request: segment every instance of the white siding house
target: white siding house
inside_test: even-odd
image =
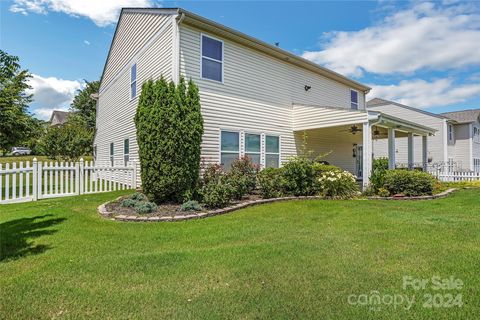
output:
[[[122,161],[124,157],[124,141],[128,139],[130,161],[138,158],[134,118],[143,81],[163,77],[176,82],[182,76],[195,82],[199,88],[204,125],[204,133],[202,145],[202,158],[207,163],[221,163],[227,166],[234,157],[247,155],[264,167],[281,165],[300,152],[306,136],[306,146],[317,154],[327,153],[326,160],[367,179],[371,165],[371,121],[385,129],[394,124],[382,114],[369,115],[365,107],[365,96],[370,88],[281,49],[181,9],[123,9],[106,63],[99,92],[95,144],[97,161]],[[402,126],[419,134],[425,135],[435,130],[406,121]]]

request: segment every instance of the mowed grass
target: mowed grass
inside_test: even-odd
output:
[[[226,215],[199,220],[174,223],[124,223],[102,219],[96,212],[97,205],[127,192],[119,192],[0,206],[1,259],[0,264],[0,313],[2,319],[308,319],[476,319],[480,313],[480,216],[480,190],[461,190],[447,199],[414,202],[398,201],[294,201],[257,206]],[[349,295],[369,294],[374,290],[383,295],[405,294],[416,299],[410,310],[390,305],[361,306],[348,304]],[[425,290],[402,289],[403,276],[426,279],[436,276],[447,278],[451,276],[463,280],[463,289],[434,291],[429,284]],[[423,308],[424,294],[462,294],[463,307]]]

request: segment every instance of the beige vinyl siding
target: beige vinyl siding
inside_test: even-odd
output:
[[[370,107],[368,109],[372,111],[379,111],[386,114],[420,124],[437,130],[434,136],[429,136],[427,141],[428,145],[428,157],[432,159],[433,162],[443,162],[448,160],[444,158],[444,143],[445,139],[444,132],[445,120],[443,119],[420,112],[391,104],[390,105],[386,105]],[[406,137],[396,138],[396,159],[397,163],[408,163],[408,141]],[[388,139],[374,139],[373,144],[374,158],[384,157],[388,157]],[[421,163],[422,159],[422,137],[414,137],[414,163]]]
[[[123,141],[128,137],[130,144],[130,160],[138,162],[138,148],[134,120],[142,83],[149,79],[159,79],[162,75],[169,81],[172,77],[173,45],[173,17],[169,16],[169,23],[162,27],[162,32],[157,39],[146,47],[141,44],[122,60],[129,62],[134,58],[133,62],[137,64],[137,95],[134,99],[130,99],[130,63],[123,66],[121,71],[116,78],[105,90],[100,92],[98,103],[97,120],[97,130],[94,143],[97,147],[97,160],[101,162],[109,160],[109,145],[113,141],[115,149],[114,162],[123,163]],[[128,15],[144,15],[139,13],[128,13]],[[122,38],[122,34],[117,33],[117,38]],[[123,41],[129,41],[130,37],[125,37]],[[123,30],[121,24],[118,30]],[[151,23],[151,19],[145,22]],[[122,46],[127,45],[122,42]],[[150,28],[147,24],[146,29]]]
[[[121,16],[117,29],[115,37],[112,42],[112,44],[104,72],[100,91],[104,90],[105,87],[109,85],[111,81],[115,79],[122,70],[142,47],[157,34],[158,31],[168,24],[171,24],[172,16],[166,15],[148,13],[130,12],[124,12]]]
[[[473,158],[475,158],[480,159],[480,136],[477,136],[477,138],[474,138],[472,142],[472,148]],[[480,130],[480,121],[476,121],[473,125],[473,127],[476,127]],[[472,135],[473,133],[473,128],[472,129]]]
[[[205,124],[205,132],[202,145],[202,156],[206,163],[218,162],[220,157],[219,146],[220,130],[225,129],[238,131],[281,135],[281,161],[285,162],[289,157],[297,154],[297,147],[292,125],[293,103],[323,106],[330,106],[350,109],[350,87],[341,84],[322,76],[225,39],[214,36],[212,37],[224,41],[224,54],[223,58],[224,70],[223,83],[210,80],[201,79],[200,73],[201,55],[200,49],[202,32],[189,26],[180,25],[180,73],[187,78],[191,78],[198,84],[200,91],[202,108]],[[364,109],[364,94],[359,91],[359,108]],[[313,88],[305,93],[304,85],[308,85]]]
[[[338,108],[334,109],[330,108],[324,108],[320,107],[299,105],[295,104],[293,107],[293,130],[296,131],[337,126],[360,123],[366,122],[368,118],[367,113],[363,111],[354,111]]]
[[[460,124],[454,126],[455,138],[455,143],[453,147],[454,149],[454,160],[458,168],[462,170],[471,170],[471,161],[472,157],[471,150],[471,135],[470,128],[471,128],[470,124]]]

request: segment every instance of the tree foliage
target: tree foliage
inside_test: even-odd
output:
[[[94,81],[90,82],[86,81],[86,84],[84,89],[78,91],[70,107],[70,111],[74,113],[73,117],[79,117],[83,119],[87,127],[87,128],[94,129],[96,120],[96,101],[90,96],[93,94],[98,93],[100,85],[100,81]]]
[[[28,138],[31,132],[33,118],[27,111],[28,105],[32,100],[32,96],[26,92],[30,87],[27,82],[31,75],[27,70],[22,70],[19,62],[19,58],[8,54],[0,49],[0,143],[0,149],[4,154],[12,147]]]
[[[160,203],[169,201],[180,202],[191,197],[197,185],[200,167],[200,150],[203,131],[203,119],[201,113],[200,99],[197,86],[190,80],[187,87],[184,78],[180,80],[179,84],[169,83],[163,78],[155,82],[150,80],[143,84],[135,119],[141,166],[142,186],[146,195],[153,201]]]

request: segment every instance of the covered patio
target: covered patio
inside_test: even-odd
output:
[[[408,137],[408,157],[409,168],[413,168],[415,162],[414,155],[414,136],[422,136],[422,163],[426,169],[428,152],[427,137],[434,134],[435,130],[407,120],[397,118],[378,112],[368,112],[364,110],[354,110],[332,107],[294,104],[293,109],[293,124],[295,140],[298,154],[308,152],[309,156],[316,158],[320,156],[320,160],[330,163],[350,172],[358,177],[364,187],[368,185],[372,169],[373,151],[373,139],[388,139],[388,148],[389,168],[394,169],[396,161],[395,156],[396,152],[395,137]]]

